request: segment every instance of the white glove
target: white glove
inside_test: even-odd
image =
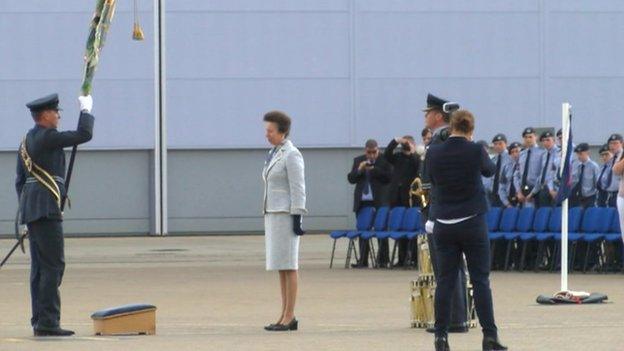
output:
[[[78,101],[79,99],[80,107],[80,111],[85,111],[88,113],[90,113],[92,109],[93,105],[93,100],[90,94],[89,96],[79,96]]]
[[[435,223],[433,221],[429,220],[428,219],[425,225],[425,231],[429,234],[433,234],[434,227]]]

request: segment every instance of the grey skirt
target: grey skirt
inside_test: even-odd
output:
[[[287,213],[267,213],[264,217],[266,257],[266,270],[298,270],[299,243],[300,239],[294,232],[292,216]]]

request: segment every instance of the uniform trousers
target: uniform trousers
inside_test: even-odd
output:
[[[31,324],[35,329],[44,328],[55,328],[60,326],[61,306],[60,293],[59,288],[62,282],[65,267],[64,252],[64,243],[62,221],[42,219],[28,224],[31,259],[31,267],[30,282],[32,313]]]

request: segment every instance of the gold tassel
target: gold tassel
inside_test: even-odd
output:
[[[144,34],[142,29],[139,23],[138,16],[138,0],[134,0],[134,22],[132,39],[136,41],[140,41],[144,40]]]
[[[142,29],[138,23],[135,23],[134,25],[132,39],[136,41],[140,41],[144,40],[144,34]]]

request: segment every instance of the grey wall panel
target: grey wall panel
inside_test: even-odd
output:
[[[547,109],[548,122],[552,125],[561,125],[561,103],[566,101],[572,103],[574,139],[578,142],[587,142],[593,145],[601,145],[606,142],[609,135],[615,132],[624,133],[624,107],[621,102],[624,95],[624,77],[614,77],[609,79],[599,78],[572,78],[550,79],[548,84]]]
[[[321,77],[346,77],[349,73],[349,45],[348,41],[349,15],[337,13],[204,13],[174,13],[167,14],[167,32],[173,36],[168,43],[168,78],[183,78],[194,79],[210,77],[245,78],[274,77],[296,77],[300,78]]]
[[[546,67],[548,75],[552,77],[601,77],[624,76],[624,68],[622,64],[621,53],[624,46],[624,12],[610,12],[591,13],[575,12],[573,13],[555,13],[549,15],[548,28],[548,59]]]
[[[77,0],[30,0],[26,1],[20,0],[2,0],[0,3],[0,12],[29,13],[54,13],[81,12],[92,13],[95,5],[95,1]],[[133,11],[133,1],[117,1],[116,14]],[[139,0],[139,7],[140,11],[152,11],[152,1],[144,0]]]
[[[28,112],[24,106],[26,102],[53,92],[58,92],[62,100],[64,128],[73,128],[78,114],[78,104],[76,99],[80,92],[80,86],[83,70],[83,59],[85,43],[94,2],[72,1],[67,3],[58,1],[57,7],[49,3],[13,2],[3,2],[0,8],[0,53],[2,57],[2,69],[0,73],[0,110],[9,118],[7,128],[0,129],[0,149],[13,149],[31,123]],[[140,14],[147,40],[142,42],[131,41],[133,15],[128,4],[123,4],[116,13],[96,74],[93,89],[93,95],[95,100],[94,113],[98,119],[95,138],[86,148],[132,149],[153,147],[153,98],[153,50],[149,38],[153,36],[152,27],[152,15],[146,6]],[[38,28],[46,29],[33,31]]]
[[[377,13],[359,14],[357,25],[357,45],[356,58],[357,76],[362,77],[536,77],[539,73],[539,47],[538,14],[490,13]]]
[[[292,136],[299,144],[318,146],[348,145],[345,141],[349,139],[351,106],[350,87],[348,80],[321,79],[317,80],[212,80],[200,81],[178,80],[169,81],[168,86],[169,119],[168,123],[169,148],[191,148],[254,147],[265,148],[264,128],[262,118],[265,112],[276,109],[284,110],[293,117]],[[202,97],[201,102],[192,100],[199,93]]]
[[[356,3],[358,11],[383,12],[442,12],[446,13],[453,12],[522,12],[535,11],[539,10],[539,0],[527,0],[523,1],[509,0],[499,0],[495,1],[487,0],[470,0],[472,1],[458,0],[432,1],[428,0],[386,0],[382,1],[376,0],[358,0]]]
[[[149,188],[150,180],[149,151],[79,151],[76,161],[76,167],[70,186],[70,198],[72,207],[65,211],[65,232],[69,234],[149,233],[149,211],[151,192]],[[1,152],[0,158],[0,234],[13,233],[13,221],[15,213],[17,198],[14,187],[16,155],[14,152]]]
[[[439,95],[462,103],[475,114],[476,120],[475,138],[490,140],[495,133],[503,132],[512,140],[517,140],[523,128],[532,125],[536,127],[544,124],[541,119],[539,109],[539,80],[534,79],[364,79],[359,89],[356,136],[357,144],[362,145],[367,138],[374,137],[384,144],[398,135],[411,134],[420,139],[420,132],[424,125],[424,116],[422,109],[425,105],[424,98],[429,91]]]
[[[262,231],[262,206],[263,184],[261,177],[261,171],[266,152],[258,150],[199,151],[180,151],[170,151],[169,158],[169,199],[170,233],[188,232],[257,231]],[[346,176],[350,169],[353,157],[358,151],[345,149],[303,149],[303,153],[306,165],[307,205],[310,213],[305,220],[306,228],[313,230],[349,227],[352,220],[352,187],[348,184]]]
[[[291,12],[348,11],[350,0],[265,0],[260,1],[256,0],[216,1],[178,0],[167,2],[167,8],[168,12],[249,12]]]

